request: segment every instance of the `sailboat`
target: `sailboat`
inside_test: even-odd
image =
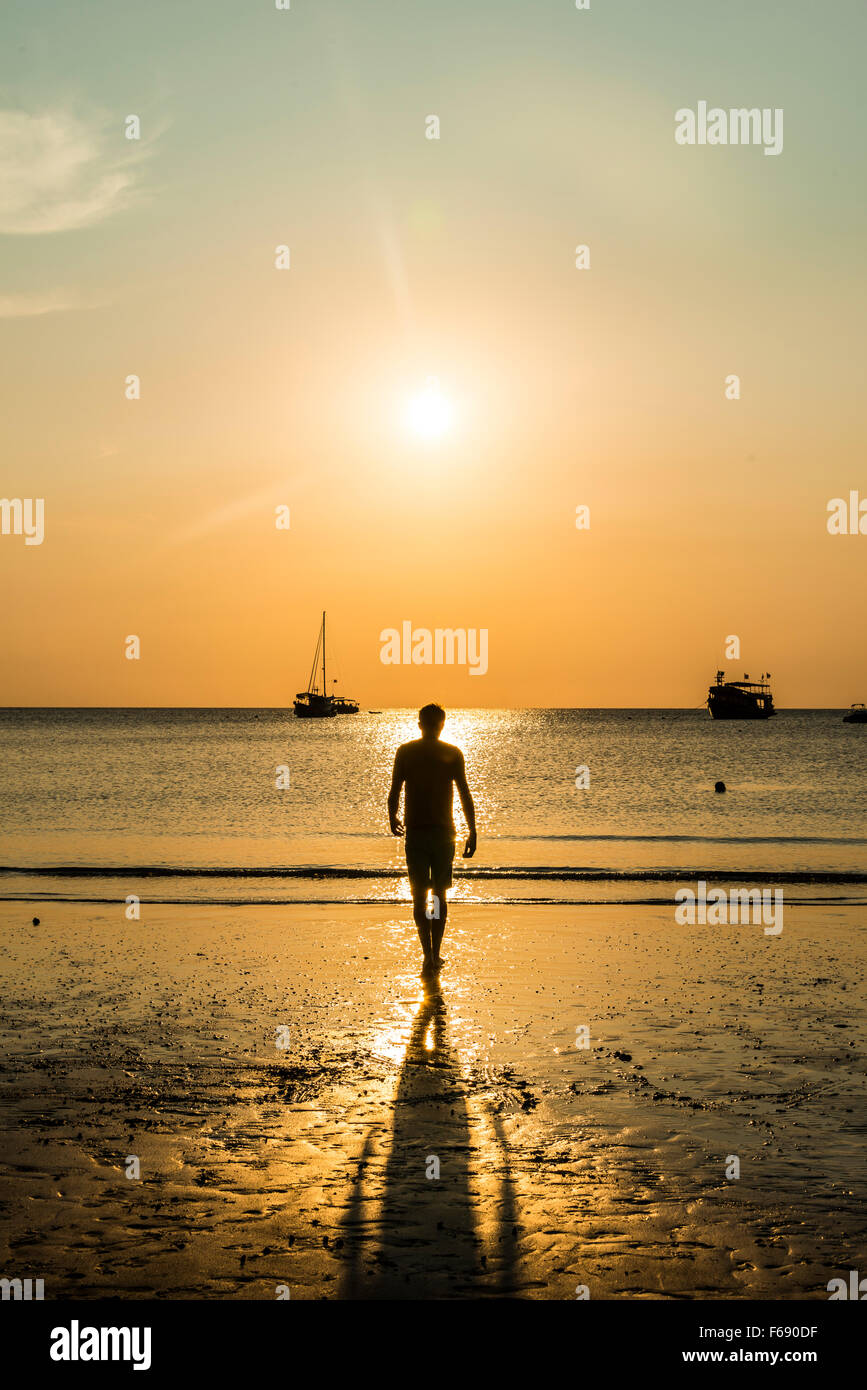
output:
[[[359,712],[359,703],[350,697],[327,693],[326,659],[326,614],[323,610],[322,620],[307,689],[297,694],[294,701],[294,711],[296,716],[302,718],[329,718],[341,714],[354,714]],[[319,668],[320,654],[322,690],[319,689]]]

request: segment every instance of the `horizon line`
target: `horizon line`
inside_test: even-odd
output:
[[[292,713],[292,705],[221,704],[209,705],[205,704],[183,705],[172,704],[156,705],[100,704],[40,705],[0,704],[0,710],[7,711],[52,710],[59,711],[82,710],[244,710]],[[656,705],[624,706],[600,705],[591,706],[557,705],[500,705],[484,706],[452,705],[446,707],[446,711],[470,711],[525,710],[581,712],[608,710],[638,712],[657,710],[668,712],[695,712],[706,711],[707,707],[704,703],[698,706]],[[851,708],[851,703],[816,706],[776,706],[777,713],[782,711],[797,712],[803,711],[834,712]],[[408,710],[417,712],[419,706],[414,705],[382,706],[371,710],[359,709],[359,713],[398,712]]]

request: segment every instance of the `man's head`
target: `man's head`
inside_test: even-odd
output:
[[[423,736],[438,738],[445,722],[446,712],[439,704],[431,703],[426,705],[419,710],[418,723]]]

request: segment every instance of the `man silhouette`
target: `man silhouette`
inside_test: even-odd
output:
[[[445,720],[445,711],[439,704],[429,704],[420,709],[418,720],[421,738],[400,746],[396,753],[388,802],[391,833],[399,836],[405,832],[398,815],[402,788],[405,783],[406,859],[413,900],[413,913],[423,951],[423,972],[438,969],[442,964],[439,953],[447,916],[446,892],[452,886],[452,869],[455,847],[455,829],[453,817],[453,787],[457,788],[469,832],[462,857],[473,857],[477,844],[474,805],[467,783],[462,750],[439,740]],[[428,911],[428,890],[434,895]]]

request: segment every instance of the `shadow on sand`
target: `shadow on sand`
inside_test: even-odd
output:
[[[395,1092],[390,1136],[377,1126],[368,1132],[355,1174],[343,1224],[348,1261],[339,1296],[352,1299],[425,1299],[506,1295],[514,1288],[515,1198],[502,1127],[497,1116],[482,1117],[471,1110],[472,1094],[448,1043],[446,1005],[438,982],[427,982],[424,997],[415,1016]]]

